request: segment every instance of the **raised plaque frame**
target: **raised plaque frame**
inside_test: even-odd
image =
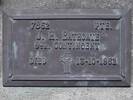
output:
[[[6,86],[130,86],[130,81],[131,53],[131,12],[130,10],[120,9],[55,9],[51,10],[37,9],[33,10],[29,9],[31,10],[8,10],[3,12],[3,85]],[[75,19],[79,20],[80,19],[84,20],[85,19],[107,19],[105,20],[111,19],[115,19],[120,21],[120,55],[121,69],[121,74],[116,76],[115,75],[111,75],[107,77],[103,75],[104,76],[91,76],[86,79],[87,78],[80,78],[74,79],[72,78],[68,79],[62,78],[64,79],[59,79],[55,77],[55,79],[53,79],[47,78],[42,75],[38,77],[35,74],[31,77],[27,78],[27,76],[13,74],[12,65],[13,67],[12,56],[12,32],[12,28],[14,21],[19,20],[29,20],[32,19],[44,19],[53,20],[60,19],[64,20],[69,19],[75,20]]]

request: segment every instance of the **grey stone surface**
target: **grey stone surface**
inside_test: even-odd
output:
[[[2,26],[1,21],[2,23],[1,15],[0,17],[0,69],[0,100],[132,100],[133,98],[133,67],[132,70],[132,86],[129,88],[113,88],[109,87],[107,88],[101,87],[97,88],[93,87],[94,88],[89,87],[79,88],[57,88],[51,87],[53,88],[43,87],[3,87],[2,84],[2,80],[1,75],[2,77],[2,70],[1,72],[2,66]],[[37,8],[41,7],[42,8],[58,9],[61,8],[132,8],[133,6],[133,0],[1,0],[1,8],[4,9],[8,8],[9,9],[14,8],[18,9]],[[133,55],[133,49],[132,51],[132,57]],[[132,22],[133,24],[133,19]]]

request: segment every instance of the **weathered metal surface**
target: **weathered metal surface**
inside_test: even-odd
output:
[[[117,9],[106,10],[82,9],[71,9],[67,10],[63,9],[53,10],[43,10],[38,9],[34,10],[11,10],[3,13],[3,66],[3,82],[4,86],[130,86],[130,41],[131,36],[130,29],[131,25],[130,15],[130,11],[123,10]]]

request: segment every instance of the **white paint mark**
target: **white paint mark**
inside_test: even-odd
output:
[[[113,12],[117,15],[121,15],[120,11],[114,9]]]
[[[12,23],[16,23],[16,20],[15,20],[11,18],[9,18]]]
[[[105,58],[107,57],[104,55],[101,56],[103,60]]]
[[[106,44],[101,44],[99,47],[100,52],[101,51],[104,51],[108,48],[104,45]]]
[[[33,66],[34,70],[35,69],[39,68],[37,66]]]
[[[39,57],[40,56],[40,52],[38,51],[36,51],[36,57]]]
[[[13,50],[15,59],[17,59],[17,54],[18,48],[16,42],[13,42]]]

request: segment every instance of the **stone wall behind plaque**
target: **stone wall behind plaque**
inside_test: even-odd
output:
[[[102,87],[98,88],[94,87],[93,88],[89,87],[79,88],[57,88],[51,87],[53,88],[43,87],[9,87],[3,87],[2,84],[2,60],[2,19],[0,15],[0,100],[132,100],[133,96],[133,68],[132,69],[132,81],[131,85],[132,85],[130,88],[112,88],[110,87],[106,88]],[[1,0],[1,5],[0,5],[2,9],[12,9],[10,8],[17,9],[37,8],[48,9],[54,9],[67,8],[65,9],[74,8],[106,8],[104,9],[111,8],[124,8],[131,9],[133,6],[133,0]],[[133,22],[133,17],[132,18],[132,24]],[[133,51],[132,54],[133,56]],[[133,12],[132,15],[133,16]]]

